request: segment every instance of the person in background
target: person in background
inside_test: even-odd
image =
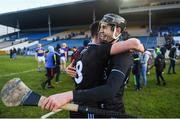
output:
[[[180,44],[178,43],[176,43],[176,54],[178,58],[180,55]]]
[[[12,58],[15,59],[16,59],[17,55],[17,51],[16,48],[13,48],[13,53]]]
[[[130,38],[130,34],[128,32],[126,28],[122,33],[121,38],[123,39],[121,40],[126,40]]]
[[[9,52],[10,52],[10,59],[14,58],[13,57],[13,50],[11,48]]]
[[[163,85],[166,85],[166,83],[162,74],[163,70],[165,66],[165,60],[163,56],[159,50],[157,53],[157,57],[155,59],[155,63],[154,61],[156,75],[157,83],[155,84],[160,85],[161,85],[161,84],[160,77],[163,83]]]
[[[80,54],[79,50],[75,47],[72,48],[73,52],[71,56],[71,62],[75,61],[80,55]]]
[[[60,67],[61,63],[60,62],[60,51],[59,53],[60,46],[58,43],[55,50],[55,58],[56,56],[55,63],[56,61],[55,68],[56,75],[55,82],[57,83],[61,82],[60,77],[61,70]]]
[[[165,58],[166,48],[167,47],[163,46],[159,48],[161,49],[160,50],[164,58]]]
[[[65,72],[67,59],[67,54],[66,45],[67,47],[66,43],[62,43],[61,48],[59,49],[60,57],[60,61],[61,65],[60,65],[62,73],[63,72]]]
[[[54,86],[52,86],[51,81],[53,78],[55,73],[55,69],[56,63],[55,65],[56,58],[55,57],[56,55],[55,54],[54,47],[52,46],[48,46],[48,52],[46,56],[46,65],[45,63],[46,71],[46,77],[47,77],[46,81],[41,83],[42,88],[45,89],[47,86],[48,90],[50,88],[54,88]]]
[[[139,52],[134,52],[133,55],[133,64],[132,73],[134,76],[134,83],[136,87],[135,88],[136,91],[139,91],[141,89],[140,78],[141,65],[140,60],[140,56]]]
[[[148,64],[149,56],[148,52],[145,52],[147,51],[146,48],[144,53],[142,53],[140,57],[141,67],[141,72],[142,78],[144,82],[144,86],[147,86],[147,72]]]
[[[38,44],[37,47],[36,51],[37,55],[38,65],[38,67],[37,71],[40,71],[38,72],[42,71],[43,67],[44,69],[45,59],[45,51],[41,44]],[[27,48],[26,47],[26,49],[27,49]]]
[[[154,66],[153,61],[153,57],[151,52],[147,50],[144,52],[147,52],[145,53],[149,55],[149,58],[147,64],[147,74],[150,75],[150,71],[153,66]]]
[[[175,68],[176,60],[176,48],[174,44],[171,48],[169,53],[170,63],[168,70],[168,74],[171,74],[171,67],[173,71],[173,74],[176,74]]]
[[[89,42],[90,44],[90,40],[84,40],[83,42],[83,46],[78,48],[78,50],[80,53],[84,50],[85,51],[88,47]]]

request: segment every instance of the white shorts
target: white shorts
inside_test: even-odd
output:
[[[61,57],[60,60],[61,63],[65,63],[66,61],[65,57]]]
[[[38,59],[39,64],[41,62],[45,63],[45,57],[43,56],[39,56],[37,57]]]

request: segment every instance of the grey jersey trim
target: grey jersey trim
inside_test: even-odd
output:
[[[112,69],[111,72],[115,71],[121,73],[125,78],[126,75],[121,71],[116,69]]]

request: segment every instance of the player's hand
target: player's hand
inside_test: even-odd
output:
[[[66,69],[67,70],[65,70],[67,74],[68,74],[72,77],[76,77],[77,74],[76,71],[75,67],[72,66],[72,62]]]
[[[135,46],[133,50],[134,50],[141,52],[145,52],[143,51],[145,50],[143,44],[141,44],[140,40],[136,38],[131,38],[127,40],[132,41],[136,44],[133,46]]]
[[[136,49],[143,53],[145,50],[143,44],[139,44],[138,49]]]
[[[67,91],[69,92],[66,92],[58,94],[52,95],[42,101],[41,106],[42,109],[46,109],[52,111],[57,111],[55,110],[59,109],[66,104],[72,101],[73,97],[73,95],[72,91]]]

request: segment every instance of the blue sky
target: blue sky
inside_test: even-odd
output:
[[[0,14],[14,11],[22,10],[26,9],[35,8],[39,7],[52,5],[71,2],[81,1],[79,0],[0,0]],[[7,34],[7,27],[5,26],[0,25],[0,35]],[[8,27],[8,33],[13,32],[14,32],[14,29],[10,27]]]

